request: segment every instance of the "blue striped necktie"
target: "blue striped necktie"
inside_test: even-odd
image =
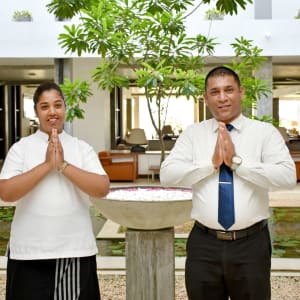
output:
[[[235,222],[234,207],[234,198],[233,177],[233,173],[231,169],[223,163],[220,167],[219,180],[219,198],[218,217],[218,221],[226,230],[232,226]],[[234,128],[231,124],[226,124],[227,130],[230,131]]]

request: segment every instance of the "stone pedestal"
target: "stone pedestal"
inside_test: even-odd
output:
[[[168,229],[152,230],[138,230],[128,229],[126,233],[126,300],[175,300],[175,261],[174,238],[174,228],[166,228]]]

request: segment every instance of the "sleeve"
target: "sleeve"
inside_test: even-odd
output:
[[[194,152],[195,147],[194,142],[194,128],[190,127],[185,130],[179,137],[169,155],[163,162],[161,166],[160,173],[160,180],[162,185],[171,186],[186,186],[190,187],[201,180],[215,173],[215,171],[211,160],[205,160],[203,155],[201,159],[195,158],[197,157]]]
[[[7,154],[0,174],[0,179],[8,179],[15,176],[20,174],[24,172],[23,171],[24,158],[22,154],[21,148],[19,144],[20,142],[13,145],[12,145]]]
[[[243,162],[240,167],[236,170],[236,174],[242,178],[260,187],[270,189],[286,188],[284,189],[293,188],[296,184],[296,171],[295,164],[285,143],[282,137],[277,129],[271,125],[267,127],[268,129],[263,136],[260,145],[256,136],[257,148],[261,147],[260,151],[261,155],[260,161],[252,161],[242,156]]]

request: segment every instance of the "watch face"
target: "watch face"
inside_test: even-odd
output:
[[[237,164],[237,165],[241,164],[242,160],[239,156],[234,156],[232,159],[232,163]]]
[[[232,170],[236,170],[240,165],[242,163],[242,159],[238,156],[233,156],[232,159],[232,164],[231,168]]]

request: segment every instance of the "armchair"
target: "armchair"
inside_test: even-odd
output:
[[[99,159],[111,182],[112,181],[133,181],[137,179],[138,167],[138,163],[137,154],[133,153],[113,153],[109,151],[102,151],[98,153]]]

